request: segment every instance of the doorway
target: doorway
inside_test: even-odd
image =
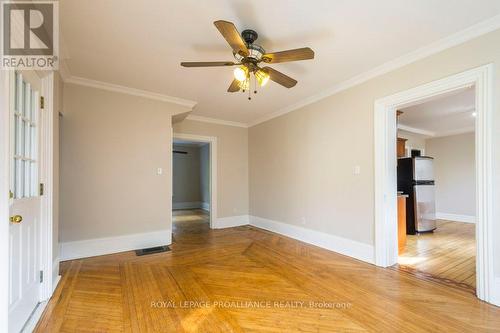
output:
[[[468,87],[474,86],[476,99],[475,106],[476,115],[475,124],[476,169],[475,173],[476,187],[476,222],[475,226],[476,242],[476,294],[478,298],[492,303],[496,302],[495,296],[494,251],[493,245],[495,225],[498,221],[493,218],[493,180],[492,157],[493,142],[492,137],[493,93],[493,66],[490,64],[473,69],[383,98],[376,100],[374,104],[375,164],[375,262],[377,266],[388,267],[397,263],[398,256],[397,221],[397,192],[396,139],[396,111],[403,106],[421,100]]]
[[[172,154],[172,215],[173,227],[175,230],[177,224],[182,223],[184,228],[190,222],[194,221],[199,224],[206,224],[208,228],[214,228],[216,223],[217,199],[216,183],[217,175],[217,141],[215,137],[210,137],[179,133],[174,133],[173,137]]]
[[[426,279],[452,285],[475,293],[476,281],[475,263],[476,259],[475,224],[476,217],[475,186],[475,87],[471,86],[412,103],[397,110],[397,140],[398,232],[398,263],[391,267],[397,270],[408,272]]]

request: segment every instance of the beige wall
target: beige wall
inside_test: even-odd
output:
[[[173,153],[173,196],[172,200],[174,204],[177,203],[201,202],[201,186],[200,152],[200,148],[195,146],[184,146],[173,144],[174,150],[186,152],[188,154],[183,154]]]
[[[250,214],[256,216],[320,231],[368,244],[374,245],[374,101],[379,98],[488,63],[495,63],[495,97],[498,102],[498,92],[500,60],[500,31],[496,31],[406,66],[287,114],[250,128],[249,133],[250,188]],[[495,168],[497,176],[493,179],[496,199],[498,198],[499,180],[499,152],[495,151]],[[500,140],[499,112],[495,113],[494,120],[494,139],[497,144]],[[357,164],[362,172],[354,176],[353,169]],[[500,253],[500,242],[495,250]]]
[[[248,214],[248,197],[249,193],[248,186],[248,130],[244,128],[209,123],[189,120],[185,120],[174,125],[174,132],[188,134],[217,137],[217,188],[218,202],[217,213],[219,218],[224,217],[243,215]]]
[[[425,148],[426,141],[424,136],[409,132],[402,130],[398,130],[398,137],[407,139],[406,144],[406,148],[416,149],[421,150],[423,154],[424,153],[426,154]]]
[[[439,213],[475,216],[475,133],[467,133],[458,135],[430,139],[426,141],[427,155],[434,157],[434,167],[436,190],[436,212]]]
[[[171,152],[172,144],[171,113],[183,109],[172,104],[134,96],[65,83],[64,90],[64,115],[61,134],[61,204],[60,241],[64,242],[115,236],[171,229]],[[163,168],[163,175],[157,175],[157,168]]]

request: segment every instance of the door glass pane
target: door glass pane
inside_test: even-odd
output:
[[[24,160],[20,160],[20,169],[19,190],[19,197],[22,198],[25,196],[24,193],[24,186],[25,166],[25,162]]]
[[[36,160],[37,158],[36,153],[37,155],[36,144],[36,127],[32,125],[30,128],[31,130],[31,158],[32,160]]]
[[[13,113],[12,120],[14,121],[13,128],[13,139],[12,184],[12,190],[16,199],[38,196],[38,166],[37,162],[38,154],[38,146],[39,142],[38,138],[37,125],[39,108],[38,107],[38,99],[39,93],[31,88],[31,84],[24,80],[22,74],[16,73],[14,77],[14,94]]]
[[[23,119],[21,117],[21,132],[19,138],[19,153],[18,155],[22,157],[23,155],[24,157],[24,150],[25,146],[24,143],[25,133],[25,129],[26,125]]]
[[[28,158],[30,157],[30,148],[31,144],[30,135],[31,134],[30,127],[30,123],[27,121],[25,121],[25,127],[24,125],[25,130],[24,135],[25,135],[24,140],[24,152],[23,157]]]
[[[30,161],[26,160],[24,164],[26,165],[24,165],[25,171],[24,169],[25,174],[24,181],[24,196],[26,197],[30,197],[31,191],[31,176],[30,178],[31,172],[30,165]]]
[[[36,162],[32,161],[30,164],[31,176],[32,181],[31,184],[31,196],[36,196],[37,194],[37,177]]]
[[[31,100],[30,117],[31,121],[34,122],[36,121],[35,115],[37,103],[35,102],[37,101],[36,97],[36,93],[33,89],[31,92]]]

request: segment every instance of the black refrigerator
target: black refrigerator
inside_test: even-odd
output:
[[[406,202],[406,218],[407,234],[414,234],[424,232],[431,232],[436,228],[435,205],[435,190],[433,166],[433,157],[419,156],[398,159],[397,174],[398,191],[401,191],[409,196]]]

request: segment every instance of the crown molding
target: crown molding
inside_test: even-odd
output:
[[[437,132],[433,138],[445,137],[450,136],[468,133],[476,131],[474,126],[470,126],[472,127],[468,127],[442,132],[438,133]]]
[[[304,99],[296,103],[278,110],[262,117],[258,118],[249,124],[249,128],[285,114],[291,112],[335,94],[353,87],[369,80],[397,69],[427,57],[463,43],[495,30],[500,29],[500,15],[497,15],[435,42],[374,68],[333,86],[324,91]]]
[[[436,133],[434,132],[422,129],[404,125],[405,124],[398,123],[397,128],[397,129],[416,134],[432,137],[436,137]]]
[[[455,129],[447,131],[438,132],[434,132],[418,128],[407,126],[402,124],[398,124],[397,127],[400,130],[404,130],[404,131],[420,135],[426,136],[428,139],[444,137],[473,132],[475,131],[475,127],[473,126]]]
[[[229,126],[239,127],[244,128],[249,128],[248,124],[242,123],[240,122],[230,121],[214,118],[193,115],[189,115],[184,119],[195,121],[210,123]]]
[[[63,82],[79,85],[126,94],[131,95],[157,100],[174,104],[188,108],[191,110],[196,106],[197,102],[193,101],[170,96],[162,94],[119,85],[114,84],[101,81],[93,80],[81,77],[73,76],[69,76]]]

